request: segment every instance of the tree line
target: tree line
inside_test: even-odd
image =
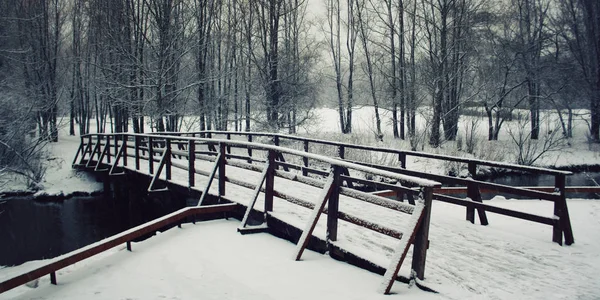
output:
[[[71,134],[90,132],[90,120],[95,120],[99,131],[144,132],[147,123],[155,131],[181,131],[192,125],[199,129],[285,131],[293,133],[308,120],[314,107],[325,104],[337,108],[341,133],[352,133],[354,108],[367,104],[375,110],[374,133],[383,140],[383,126],[391,126],[394,138],[413,139],[419,135],[417,120],[420,107],[428,107],[430,112],[425,114],[428,141],[433,147],[457,138],[459,119],[466,109],[479,106],[487,117],[488,139],[496,140],[505,121],[516,108],[528,108],[531,139],[539,139],[541,109],[552,109],[559,112],[563,135],[571,136],[575,108],[588,108],[589,139],[600,142],[600,4],[595,0],[327,0],[152,0],[11,0],[0,3],[0,99],[16,108],[43,140],[56,141],[60,118],[68,115]],[[382,109],[392,114],[392,124],[382,124]],[[3,115],[2,132],[10,131]]]

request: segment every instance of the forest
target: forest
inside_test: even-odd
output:
[[[304,123],[312,122],[311,113],[318,107],[335,108],[339,119],[339,133],[353,133],[353,110],[367,106],[374,110],[373,128],[378,139],[384,140],[384,126],[391,126],[393,135],[387,138],[415,140],[419,135],[417,117],[423,110],[427,143],[433,148],[457,138],[459,120],[466,114],[480,111],[485,120],[488,140],[496,140],[516,109],[528,111],[528,139],[537,140],[542,136],[540,129],[544,111],[553,111],[559,115],[558,127],[562,137],[571,138],[574,118],[583,118],[589,127],[586,136],[591,143],[600,143],[600,2],[585,0],[165,0],[0,0],[0,164],[4,170],[34,174],[16,167],[15,162],[25,164],[43,148],[44,143],[58,141],[58,127],[68,126],[71,135],[89,133],[93,121],[99,132],[217,130],[284,132],[295,134]],[[385,112],[392,114],[392,123],[382,122],[380,115]]]

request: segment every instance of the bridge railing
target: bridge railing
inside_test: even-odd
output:
[[[447,187],[458,187],[466,190],[467,198],[461,198],[442,193],[438,190],[434,191],[432,199],[466,207],[466,220],[475,223],[475,210],[482,225],[490,224],[485,213],[489,212],[552,226],[552,240],[560,245],[564,244],[571,245],[574,241],[566,197],[566,178],[571,172],[558,170],[475,159],[380,147],[375,147],[323,140],[292,135],[255,132],[242,132],[216,131],[185,132],[168,132],[159,134],[184,136],[213,138],[220,137],[229,140],[241,138],[250,142],[261,140],[278,146],[282,145],[297,148],[307,153],[313,148],[317,148],[321,151],[335,153],[336,157],[359,164],[392,172],[436,181]],[[524,187],[517,187],[494,183],[481,179],[476,172],[479,167],[487,167],[505,171],[521,172],[529,174],[540,174],[553,176],[555,182],[552,192],[545,189],[535,189]],[[483,203],[481,195],[483,190],[490,192],[494,191],[519,196],[553,202],[552,216],[544,216],[502,208]],[[468,178],[435,174],[408,168],[407,157],[417,157],[421,158],[466,165],[468,172]],[[397,155],[399,167],[379,165],[363,159],[371,157],[373,153]],[[372,187],[379,190],[384,189],[392,190],[400,201],[409,196],[384,183],[371,183]],[[319,173],[314,167],[314,163],[310,158],[304,157],[302,164],[302,174]],[[363,155],[356,155],[358,151],[363,151]],[[252,157],[252,152],[248,151],[248,156]],[[327,151],[324,147],[331,147]]]
[[[187,186],[193,189],[197,184],[197,176],[206,176],[209,180],[204,184],[199,206],[209,193],[213,178],[218,182],[217,197],[227,197],[227,186],[231,184],[254,190],[247,214],[254,205],[260,191],[264,193],[264,213],[273,212],[273,199],[277,198],[290,203],[320,212],[317,204],[275,185],[275,176],[305,186],[310,186],[327,191],[325,198],[317,201],[327,201],[327,243],[336,242],[338,238],[338,220],[398,239],[410,240],[413,245],[412,269],[416,271],[417,277],[424,278],[433,190],[440,187],[440,183],[432,180],[401,174],[312,153],[271,145],[241,141],[167,135],[129,134],[90,134],[81,136],[81,143],[73,162],[74,166],[92,168],[97,171],[105,171],[112,175],[118,175],[130,171],[147,172],[152,178],[148,191],[161,191],[165,182],[181,184],[181,176],[177,183],[172,178],[176,169],[179,175],[185,174]],[[340,210],[340,197],[348,198],[387,209],[402,215],[415,215],[416,207],[420,206],[418,222],[403,231],[380,223],[376,215],[362,215],[360,210],[351,212]],[[362,178],[365,174],[385,180],[386,185],[406,195],[411,203],[400,202],[359,190],[356,184],[378,184],[378,181]],[[259,184],[228,174],[226,166],[255,172],[252,180],[260,171]],[[210,170],[196,168],[200,161],[213,163]],[[309,159],[314,167],[307,167],[302,164]],[[241,226],[246,226],[246,214]]]

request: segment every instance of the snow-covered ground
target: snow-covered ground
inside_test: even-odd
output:
[[[600,282],[596,274],[600,264],[600,201],[570,199],[569,201],[576,241],[571,247],[561,247],[551,242],[549,227],[489,214],[490,225],[485,227],[471,224],[463,220],[464,209],[456,206],[434,202],[425,285],[438,290],[439,294],[428,293],[398,282],[393,287],[391,296],[380,296],[377,291],[383,277],[345,264],[311,251],[306,251],[301,262],[294,262],[294,245],[266,234],[240,235],[235,231],[240,221],[216,221],[184,225],[182,230],[175,228],[145,241],[133,245],[134,253],[130,253],[122,246],[58,271],[58,286],[50,286],[48,276],[41,279],[38,288],[34,289],[24,286],[0,295],[0,299],[445,299],[598,299],[600,295]],[[495,199],[492,204],[527,210],[545,209],[545,202],[534,201]],[[40,261],[0,270],[0,281],[17,272],[44,263]],[[408,272],[409,258],[400,273]],[[373,259],[378,255],[371,253]]]

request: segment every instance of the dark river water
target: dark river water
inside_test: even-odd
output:
[[[75,197],[59,202],[37,202],[30,197],[8,198],[0,200],[0,265],[10,266],[21,264],[27,261],[55,257],[121,232],[184,207],[187,200],[181,197],[159,196],[148,197],[144,191],[131,192],[118,198],[105,196]],[[505,175],[492,180],[493,182],[516,186],[554,186],[554,178],[550,176]],[[568,177],[568,186],[595,185],[592,179],[600,183],[600,172],[593,173],[579,173]],[[598,199],[598,194],[567,194],[572,198],[576,197]],[[486,200],[493,195],[483,195]]]
[[[75,197],[59,202],[37,202],[30,197],[8,198],[1,200],[6,202],[0,204],[0,265],[9,266],[21,264],[26,261],[51,258],[77,249],[182,208],[186,204],[179,201],[157,198],[153,199],[143,198],[138,201],[130,201],[103,196],[93,196],[89,197]]]

